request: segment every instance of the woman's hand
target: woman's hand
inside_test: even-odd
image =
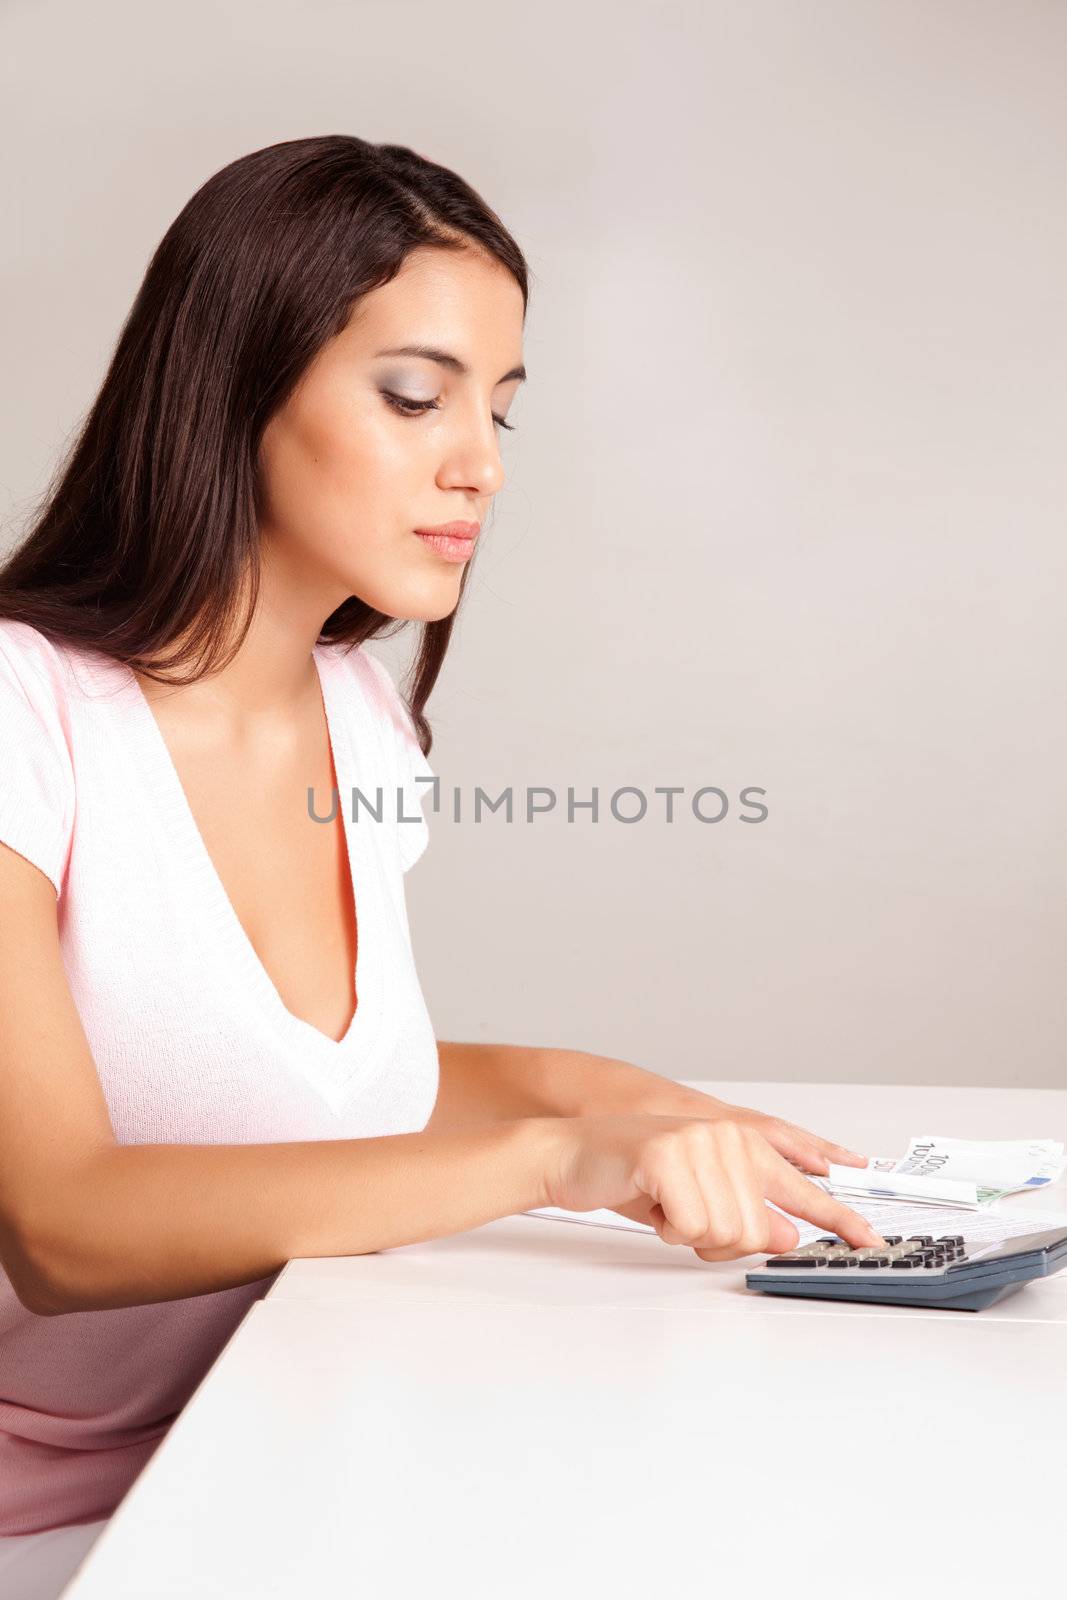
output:
[[[693,1108],[692,1114],[713,1121],[727,1119],[759,1132],[780,1154],[801,1171],[821,1176],[827,1176],[829,1163],[859,1167],[867,1166],[868,1157],[805,1130],[779,1117],[716,1100],[708,1095],[708,1109]]]
[[[803,1178],[761,1132],[737,1119],[632,1114],[568,1117],[549,1122],[555,1141],[545,1179],[546,1204],[574,1211],[607,1208],[651,1225],[666,1243],[689,1245],[702,1260],[721,1261],[759,1252],[778,1253],[792,1248],[800,1238],[796,1226],[775,1207],[834,1233],[855,1247],[884,1243],[863,1217]]]
[[[783,1157],[800,1170],[826,1177],[829,1163],[863,1168],[869,1158],[774,1115],[725,1102],[707,1092],[649,1073],[629,1062],[575,1052],[555,1051],[543,1052],[555,1062],[554,1073],[567,1093],[547,1094],[548,1101],[559,1101],[548,1114],[560,1115],[637,1114],[690,1117],[711,1121],[731,1120],[759,1132]],[[580,1094],[574,1094],[574,1084],[582,1085]]]

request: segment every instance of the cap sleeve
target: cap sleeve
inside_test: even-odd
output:
[[[366,680],[388,752],[394,764],[396,786],[403,789],[403,813],[397,813],[397,839],[402,870],[406,873],[422,855],[429,841],[429,829],[424,813],[427,797],[434,794],[437,774],[422,752],[409,711],[387,667],[361,645],[357,654],[365,665]]]
[[[74,817],[75,789],[64,705],[57,681],[31,641],[42,638],[29,625],[0,620],[0,840],[39,868],[61,895],[69,856]]]

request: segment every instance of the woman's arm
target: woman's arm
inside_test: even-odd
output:
[[[696,1111],[697,1115],[709,1116],[708,1107],[723,1104],[629,1063],[576,1050],[503,1044],[439,1041],[440,1086],[429,1129],[451,1128],[480,1122],[527,1117],[648,1112],[675,1115]]]
[[[522,1118],[444,1133],[418,1132],[357,1139],[238,1145],[117,1144],[96,1065],[71,994],[59,944],[56,890],[41,869],[0,843],[0,1261],[22,1303],[41,1315],[129,1306],[211,1293],[264,1279],[294,1257],[360,1254],[455,1233],[547,1203],[546,1176],[566,1124],[554,1119]]]
[[[784,1156],[804,1171],[825,1175],[828,1162],[862,1167],[868,1158],[779,1118],[723,1101],[621,1060],[563,1048],[439,1041],[440,1087],[429,1129],[453,1128],[483,1122],[527,1117],[576,1116],[638,1113],[745,1122],[761,1134]]]
[[[68,1169],[66,1186],[35,1198],[32,1222],[20,1233],[25,1305],[40,1314],[116,1308],[216,1292],[269,1277],[293,1258],[365,1254],[458,1233],[547,1203],[547,1175],[563,1123],[530,1118],[435,1134],[424,1132],[341,1140],[239,1145],[115,1145]]]

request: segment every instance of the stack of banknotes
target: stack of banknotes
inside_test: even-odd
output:
[[[1066,1165],[1063,1142],[1048,1140],[965,1140],[929,1135],[912,1136],[905,1154],[899,1157],[870,1157],[865,1168],[829,1164],[828,1176],[811,1180],[841,1198],[902,1199],[915,1204],[952,1205],[975,1210],[1011,1194],[1048,1185],[1060,1178]]]

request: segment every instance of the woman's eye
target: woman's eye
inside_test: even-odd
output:
[[[403,415],[412,416],[440,408],[439,401],[415,401],[388,391],[381,390],[384,399]],[[509,423],[504,419],[494,414],[493,419],[497,426],[508,431],[515,431],[515,425]]]
[[[439,408],[439,403],[435,401],[415,401],[384,390],[380,392],[388,403],[405,415],[412,415],[426,411]]]

